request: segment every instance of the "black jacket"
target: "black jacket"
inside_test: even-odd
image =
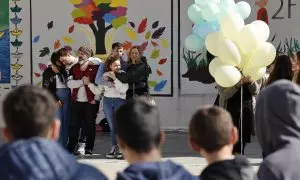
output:
[[[200,176],[200,180],[256,180],[257,178],[249,162],[245,157],[241,156],[236,156],[234,159],[230,160],[226,160],[217,162],[210,165],[204,169]]]
[[[127,82],[129,85],[129,90],[138,89],[148,89],[148,78],[151,73],[152,73],[151,68],[147,63],[147,61],[145,57],[143,57],[145,56],[141,57],[141,63],[128,65],[127,70]]]
[[[65,82],[67,78],[67,74],[66,72],[62,73],[55,74],[57,73],[53,72],[52,68],[50,66],[43,72],[42,77],[42,87],[49,90],[50,93],[52,94],[56,101],[59,101],[59,99],[57,95],[56,94],[56,76],[57,74],[60,78],[61,76],[61,81]]]

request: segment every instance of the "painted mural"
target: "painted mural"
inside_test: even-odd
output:
[[[1,16],[0,23],[0,82],[1,84],[6,83],[10,83],[10,40],[9,21],[9,2],[7,1],[1,1],[0,4],[0,18]]]
[[[153,1],[150,2],[145,0],[139,1],[139,7],[138,9],[135,0],[75,0],[63,1],[55,0],[51,1],[43,0],[32,0],[32,29],[33,37],[32,41],[33,45],[32,51],[33,57],[33,83],[40,85],[41,79],[41,75],[46,68],[52,52],[62,47],[66,47],[73,51],[76,56],[76,50],[82,45],[87,45],[92,47],[97,56],[104,60],[106,56],[110,53],[112,43],[117,42],[122,42],[126,51],[132,46],[136,45],[140,45],[143,51],[144,56],[146,56],[153,73],[150,75],[149,82],[152,94],[157,95],[171,96],[173,92],[172,77],[172,62],[173,58],[171,53],[172,29],[171,5],[173,1],[166,1],[160,2],[161,6],[160,8],[165,12],[166,16],[161,16],[157,14],[153,14],[152,8],[158,8]],[[52,9],[58,5],[64,9],[58,9],[54,14]],[[41,6],[47,6],[47,9],[40,9]]]

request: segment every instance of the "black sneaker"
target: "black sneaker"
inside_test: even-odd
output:
[[[116,154],[117,146],[114,146],[112,147],[110,152],[106,154],[106,158],[111,159],[115,159],[116,158]]]
[[[92,156],[93,154],[92,150],[86,149],[85,151],[85,155],[88,156]]]

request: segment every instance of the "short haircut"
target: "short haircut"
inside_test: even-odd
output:
[[[199,147],[204,149],[207,152],[214,152],[218,150],[224,146],[230,144],[231,133],[234,126],[231,116],[227,111],[219,107],[213,106],[206,106],[204,107],[200,107],[193,115],[189,125],[189,132],[191,137]]]
[[[56,105],[54,99],[51,94],[44,89],[30,85],[24,85],[16,88],[10,92],[4,100],[2,109],[5,123],[7,128],[10,130],[14,139],[26,139],[37,136],[42,137],[46,136],[51,123],[54,119],[56,110]]]
[[[112,44],[112,50],[117,49],[115,48],[119,49],[123,48],[123,47],[122,43],[118,42],[116,42]]]
[[[57,51],[59,57],[61,57],[66,56],[70,54],[70,51],[66,48],[64,47],[60,49]]]
[[[131,148],[138,153],[146,153],[150,151],[155,148],[159,147],[161,140],[161,131],[160,126],[159,113],[158,108],[150,104],[143,98],[140,98],[129,101],[117,110],[115,116],[115,123],[116,133],[120,139],[121,139]]]

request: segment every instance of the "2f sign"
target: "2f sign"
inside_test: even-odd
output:
[[[278,10],[276,12],[272,17],[272,19],[284,19],[287,17],[282,15],[284,14],[280,12],[283,12],[281,11],[286,12],[285,10],[286,10],[285,8],[287,7],[288,16],[289,20],[292,16],[292,7],[297,5],[295,4],[297,3],[291,2],[294,0],[280,0],[280,6]],[[285,4],[286,3],[288,4]]]

